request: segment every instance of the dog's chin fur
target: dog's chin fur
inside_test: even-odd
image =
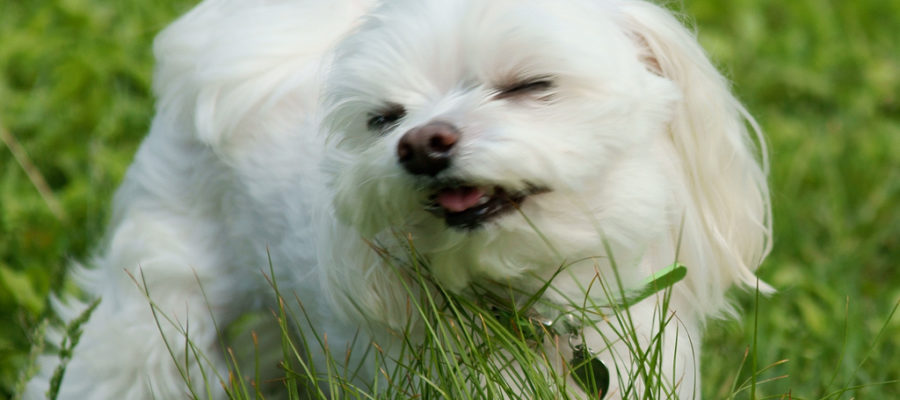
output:
[[[732,285],[757,285],[753,272],[770,249],[771,225],[763,159],[755,157],[758,129],[689,32],[663,8],[638,0],[491,0],[398,0],[380,6],[353,0],[258,1],[207,0],[162,32],[155,43],[158,114],[118,193],[108,239],[90,268],[75,268],[74,278],[87,294],[103,300],[89,321],[62,383],[60,398],[174,398],[184,394],[184,383],[159,333],[179,343],[177,325],[188,326],[192,342],[209,355],[212,366],[225,370],[211,316],[222,326],[246,312],[269,307],[273,296],[260,272],[271,260],[282,292],[295,292],[332,348],[345,348],[361,326],[373,337],[406,326],[406,291],[370,246],[374,243],[401,252],[410,237],[441,285],[463,294],[473,283],[505,282],[526,291],[539,287],[564,263],[579,260],[554,279],[548,302],[577,297],[594,277],[611,278],[613,258],[626,290],[676,260],[689,267],[687,278],[674,287],[670,308],[679,321],[665,330],[665,373],[683,399],[699,396],[698,351],[704,318],[730,311],[724,293]],[[525,194],[511,210],[454,227],[428,207],[429,195],[448,182]],[[413,176],[397,162],[397,145],[406,132],[435,120],[450,124],[461,132],[448,167],[433,176]],[[631,308],[641,341],[653,335],[655,297]],[[626,346],[618,342],[599,355],[615,374],[632,369]],[[135,275],[159,307],[177,322],[157,328],[143,293],[125,272]],[[27,391],[27,398],[40,398],[55,364],[49,356]],[[402,117],[374,130],[368,120],[389,107],[402,107]],[[68,320],[83,308],[75,299],[62,299],[55,309]],[[547,85],[510,94],[508,88],[533,79],[547,80]],[[184,361],[184,349],[176,346],[174,357]],[[596,349],[603,339],[588,335]],[[190,376],[201,376],[194,362]]]

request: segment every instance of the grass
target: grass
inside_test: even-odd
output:
[[[379,340],[380,344],[358,343],[345,349],[329,346],[328,339],[306,315],[302,304],[289,293],[281,292],[276,281],[269,280],[279,305],[268,318],[276,320],[283,352],[279,373],[271,376],[261,376],[257,335],[250,335],[256,352],[241,358],[229,346],[234,343],[246,347],[246,341],[220,333],[220,342],[229,364],[227,377],[210,368],[210,361],[186,335],[186,328],[164,314],[145,290],[158,325],[173,324],[185,338],[182,345],[179,339],[166,341],[166,346],[183,379],[188,383],[190,398],[206,398],[212,387],[223,387],[231,399],[262,399],[270,387],[279,387],[278,398],[329,399],[498,399],[575,399],[566,387],[577,386],[589,393],[609,393],[611,375],[606,364],[590,356],[590,351],[602,351],[603,345],[590,349],[579,344],[595,328],[607,346],[625,343],[629,355],[644,360],[622,376],[618,376],[618,393],[628,399],[673,399],[675,387],[692,382],[669,381],[663,378],[667,364],[663,363],[664,329],[674,328],[675,318],[668,310],[672,285],[686,276],[686,268],[676,263],[644,284],[645,289],[629,295],[598,278],[589,284],[605,293],[606,299],[598,299],[596,295],[570,299],[570,304],[543,303],[540,298],[550,288],[548,283],[534,293],[505,292],[502,287],[487,288],[478,286],[470,288],[474,294],[459,296],[445,290],[433,280],[424,258],[417,254],[412,242],[397,235],[409,251],[404,254],[389,254],[384,248],[374,247],[407,291],[407,324],[399,331]],[[628,306],[652,295],[661,299],[654,324],[658,329],[646,340],[635,335],[635,322],[627,311]],[[566,381],[566,374],[547,374],[560,368],[557,359],[568,350],[573,356],[563,356],[564,368],[570,371],[574,381]],[[325,349],[325,363],[309,364],[301,354],[311,354]],[[189,360],[201,366],[200,375],[188,376]],[[580,326],[581,337],[568,337],[570,323]],[[362,368],[378,371],[371,377],[356,375]],[[75,333],[73,343],[77,340],[77,325],[66,330]],[[647,390],[632,385],[639,378]],[[611,327],[614,333],[603,333],[599,327]]]
[[[737,398],[780,396],[786,393],[798,398],[900,398],[900,383],[878,384],[900,377],[900,317],[885,323],[900,294],[900,74],[900,41],[896,41],[896,27],[900,25],[900,2],[875,0],[844,2],[834,0],[686,0],[674,5],[697,24],[701,42],[734,83],[735,90],[765,129],[772,155],[771,181],[775,216],[775,248],[759,275],[780,291],[757,302],[752,294],[735,294],[745,314],[742,321],[710,322],[702,359],[704,399],[725,398],[757,369],[788,359],[759,375],[760,380],[789,375],[740,393]],[[149,46],[154,34],[194,2],[175,0],[102,2],[95,0],[62,0],[54,2],[0,2],[0,125],[6,133],[0,143],[0,399],[10,396],[17,376],[28,357],[29,335],[47,310],[47,293],[69,290],[63,277],[68,259],[83,259],[102,233],[111,196],[147,127],[154,108],[149,88],[152,63]],[[746,348],[756,341],[747,363],[756,358],[758,368],[742,367]],[[863,386],[840,394],[839,388]]]
[[[760,397],[791,391],[795,398],[818,398],[842,386],[874,385],[842,394],[842,398],[900,398],[900,384],[876,385],[900,377],[900,322],[896,318],[889,324],[882,343],[872,343],[900,295],[900,99],[900,44],[895,38],[900,16],[900,3],[871,1],[851,2],[797,0],[790,2],[740,0],[717,6],[712,2],[686,1],[688,13],[697,17],[702,42],[735,81],[735,90],[760,121],[767,134],[772,156],[771,178],[775,226],[775,249],[760,271],[761,277],[780,290],[775,296],[761,300],[758,309],[759,359],[769,363],[786,358],[791,361],[775,369],[776,374],[788,374],[789,378],[761,387]],[[705,342],[704,364],[706,398],[719,398],[740,355],[736,350],[750,343],[753,311],[750,297],[741,297],[744,308],[751,311],[742,323],[713,323]],[[857,371],[857,365],[874,346],[873,356]]]

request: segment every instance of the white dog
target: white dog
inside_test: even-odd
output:
[[[687,277],[673,287],[669,309],[677,321],[664,327],[663,377],[681,398],[699,397],[699,345],[705,318],[728,310],[725,292],[732,285],[755,285],[753,272],[770,249],[771,226],[764,157],[756,158],[758,129],[689,32],[664,9],[641,0],[388,0],[376,5],[366,0],[207,0],[162,32],[155,42],[157,115],[117,195],[107,241],[89,268],[78,268],[73,277],[88,295],[103,299],[89,320],[62,382],[60,399],[182,399],[187,391],[179,368],[199,378],[201,363],[184,351],[182,328],[220,372],[227,370],[212,318],[222,327],[248,311],[271,309],[274,295],[262,275],[271,261],[281,292],[298,294],[319,332],[327,333],[331,348],[348,347],[360,326],[374,339],[388,331],[402,331],[408,319],[408,291],[372,245],[403,252],[402,238],[411,238],[437,283],[464,296],[473,285],[502,283],[528,294],[555,277],[543,301],[562,305],[565,299],[599,295],[585,289],[597,277],[610,283],[615,259],[623,290],[631,290],[676,260],[687,266]],[[633,397],[642,387],[625,340],[611,341],[613,327],[601,324],[595,332],[582,331],[586,344],[613,374],[609,397]],[[652,296],[630,308],[638,341],[649,341],[658,328],[658,297]],[[29,398],[40,398],[46,390],[56,357],[48,357],[26,391]],[[157,326],[144,293],[127,273],[135,276],[161,310],[173,320]],[[68,298],[56,307],[69,320],[85,308]],[[631,379],[629,394],[619,383]],[[162,338],[174,343],[171,355]]]

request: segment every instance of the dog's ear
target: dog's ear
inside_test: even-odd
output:
[[[766,175],[767,156],[760,128],[730,91],[728,82],[709,61],[692,33],[664,8],[642,1],[619,2],[623,27],[641,51],[641,59],[648,70],[674,83],[680,90],[682,96],[669,127],[670,138],[683,178],[686,211],[682,237],[682,256],[694,259],[686,262],[696,262],[710,284],[725,288],[710,288],[712,293],[723,292],[731,283],[757,284],[753,272],[771,249],[771,211]],[[765,291],[769,287],[761,283]]]

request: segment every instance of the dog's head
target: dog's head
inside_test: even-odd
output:
[[[589,251],[602,254],[598,231],[624,249],[644,249],[661,235],[696,234],[686,244],[706,262],[734,265],[737,272],[715,273],[723,286],[750,277],[748,270],[759,262],[766,247],[768,232],[766,183],[742,120],[743,111],[691,35],[663,9],[640,1],[535,0],[463,1],[420,0],[390,2],[375,9],[362,25],[338,46],[326,88],[325,105],[328,144],[326,167],[338,216],[367,238],[392,229],[410,233],[427,248],[446,249],[477,241],[481,245],[504,237],[537,238],[536,230],[563,244],[563,251],[583,252],[578,246],[595,246]]]
[[[642,148],[664,132],[679,94],[677,87],[649,70],[641,61],[640,49],[618,25],[614,15],[586,2],[492,2],[396,2],[375,12],[368,22],[340,48],[328,88],[331,131],[339,153],[334,178],[339,214],[367,234],[410,223],[438,224],[454,230],[496,229],[510,218],[515,205],[539,204],[544,192],[580,192],[595,185],[624,154]]]

